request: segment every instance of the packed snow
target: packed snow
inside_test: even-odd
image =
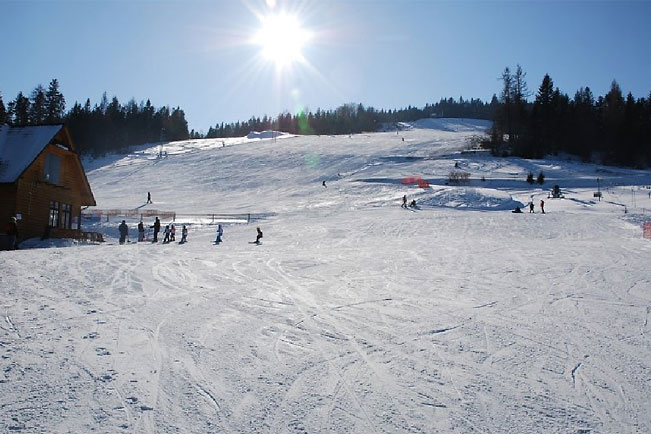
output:
[[[651,433],[651,271],[651,240],[643,237],[642,225],[651,219],[651,172],[586,164],[560,157],[537,160],[498,158],[474,148],[472,138],[485,132],[487,122],[432,118],[376,133],[335,136],[295,136],[264,131],[241,138],[193,140],[144,146],[129,153],[85,162],[98,209],[174,212],[177,238],[172,244],[150,243],[153,217],[145,217],[149,241],[136,243],[138,216],[103,216],[85,221],[85,229],[104,232],[106,243],[86,244],[64,240],[26,240],[19,251],[1,252],[0,291],[0,425],[6,432],[97,433]],[[117,226],[123,218],[130,225],[129,242],[119,245]],[[545,174],[544,185],[525,183],[528,172]],[[450,172],[468,172],[467,182],[450,182]],[[218,222],[224,224],[224,242],[214,244]],[[188,243],[179,244],[181,226],[189,227]],[[559,184],[563,198],[547,198],[552,187]],[[262,244],[254,244],[258,225],[263,231]],[[401,208],[403,194],[417,206]],[[428,184],[406,183],[410,178],[423,179]],[[510,212],[520,205],[523,215]],[[149,191],[154,204],[145,203]]]

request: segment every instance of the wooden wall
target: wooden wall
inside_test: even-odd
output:
[[[71,152],[49,144],[34,162],[23,174],[17,182],[17,192],[13,215],[22,213],[22,219],[19,223],[20,239],[42,236],[49,222],[50,201],[58,201],[60,206],[65,203],[72,205],[72,229],[78,229],[77,224],[80,220],[81,208],[85,185],[84,173],[79,170],[79,166],[76,160],[77,156]],[[59,185],[57,185],[44,181],[44,170],[47,152],[57,155],[61,158]],[[63,224],[61,209],[59,215],[59,225]],[[52,230],[51,235],[56,237],[57,231]]]
[[[5,229],[5,225],[9,222],[10,217],[15,216],[15,208],[16,188],[16,184],[0,184],[0,233],[3,233]]]

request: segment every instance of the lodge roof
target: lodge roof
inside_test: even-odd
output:
[[[59,132],[63,127],[63,125],[52,125],[13,127],[7,125],[0,125],[0,183],[15,183],[25,170],[30,166],[43,150]]]

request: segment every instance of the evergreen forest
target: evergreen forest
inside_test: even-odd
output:
[[[286,112],[273,117],[252,117],[248,120],[231,123],[218,123],[208,129],[207,133],[190,131],[182,108],[156,107],[149,101],[138,103],[133,99],[124,104],[104,93],[99,102],[93,105],[88,98],[83,105],[77,102],[68,110],[57,79],[52,79],[47,89],[40,84],[27,96],[21,92],[5,105],[0,92],[0,122],[16,126],[66,123],[81,154],[97,156],[115,152],[123,152],[136,145],[193,138],[220,138],[244,136],[252,131],[275,130],[296,134],[349,134],[393,128],[392,124],[433,117],[486,119],[494,121],[486,145],[497,155],[513,155],[529,158],[540,158],[549,154],[567,153],[579,156],[582,160],[635,167],[651,167],[651,91],[648,98],[634,98],[630,92],[625,97],[617,81],[613,81],[607,95],[595,97],[589,87],[578,89],[572,98],[555,87],[551,77],[546,74],[535,94],[529,91],[525,73],[519,65],[513,73],[507,66],[501,76],[502,90],[487,103],[479,99],[447,98],[420,108],[378,109],[355,103],[345,104],[333,110],[306,111],[294,114]]]

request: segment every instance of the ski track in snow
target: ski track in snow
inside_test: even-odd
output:
[[[274,140],[187,141],[170,144],[168,158],[156,159],[157,146],[111,160],[88,174],[101,208],[134,208],[142,205],[143,192],[152,191],[155,209],[192,213],[266,213],[267,217],[249,224],[225,224],[224,243],[213,245],[216,226],[189,222],[188,244],[115,243],[117,221],[98,223],[109,238],[109,244],[0,252],[0,313],[0,427],[8,432],[251,433],[507,433],[651,433],[651,369],[649,241],[641,238],[642,210],[637,215],[621,185],[651,185],[650,172],[625,170],[595,172],[595,166],[563,161],[500,159],[480,153],[462,154],[467,138],[481,131],[470,121],[427,120],[439,130],[419,127],[393,132],[347,136],[285,137]],[[546,199],[547,214],[511,214],[505,206],[525,202]],[[472,174],[469,186],[444,185],[455,163]],[[542,188],[524,183],[528,171],[544,170],[549,183]],[[556,182],[566,183],[566,199],[547,199],[546,189]],[[590,181],[598,173],[602,180],[604,201],[594,203]],[[417,199],[422,208],[408,213],[399,207],[403,193]],[[401,184],[408,175],[430,180],[429,190]],[[257,225],[264,227],[264,244],[251,246]],[[637,206],[651,208],[643,194]],[[627,204],[631,211],[625,218],[620,204]]]

